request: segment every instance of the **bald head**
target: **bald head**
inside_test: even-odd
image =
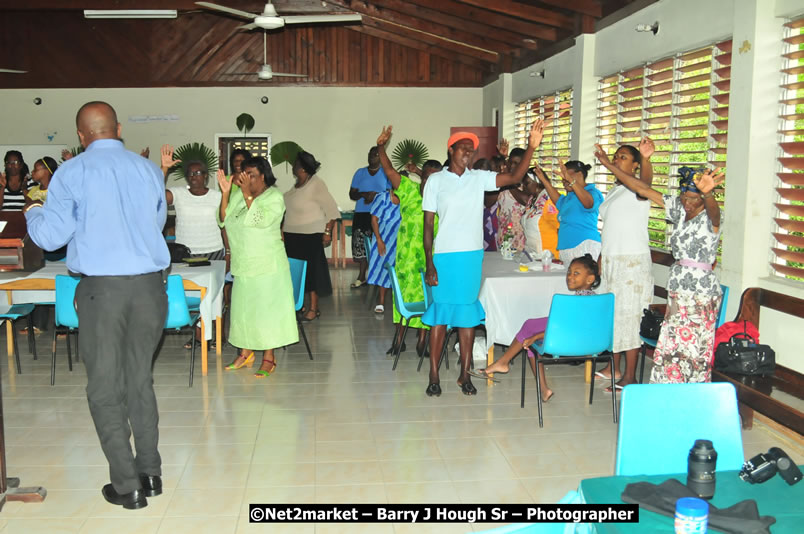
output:
[[[93,141],[97,139],[119,139],[120,129],[115,110],[107,103],[98,101],[94,101],[84,104],[79,110],[76,117],[76,121],[79,137],[83,145],[86,147]]]

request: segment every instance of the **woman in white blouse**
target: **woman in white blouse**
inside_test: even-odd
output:
[[[620,388],[635,381],[635,374],[638,352],[642,343],[639,335],[640,323],[643,312],[651,303],[653,294],[652,260],[649,246],[648,225],[651,201],[639,196],[616,179],[614,188],[610,190],[599,211],[603,224],[601,236],[602,251],[600,260],[604,289],[615,294],[615,313],[613,346],[615,378],[619,380],[615,387]],[[640,143],[638,148],[628,145],[621,145],[612,157],[612,163],[621,171],[634,178],[638,167],[640,181],[648,187],[652,185],[653,173],[650,158],[655,148],[652,140],[646,136]],[[625,353],[626,363],[625,374],[620,378],[620,354]],[[611,370],[607,368],[595,374],[609,380]]]

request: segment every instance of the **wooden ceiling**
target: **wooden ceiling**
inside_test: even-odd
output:
[[[277,0],[273,2],[279,14],[360,13],[361,23],[291,25],[267,32],[267,60],[275,72],[301,73],[307,78],[274,77],[271,81],[260,81],[255,74],[263,63],[263,30],[239,31],[244,19],[198,7],[192,0],[30,0],[0,2],[0,17],[5,31],[0,32],[0,68],[27,70],[26,74],[0,73],[0,88],[46,88],[295,85],[392,86],[482,86],[502,72],[516,71],[550,55],[581,33],[594,33],[595,23],[634,0]],[[176,19],[84,19],[83,9],[178,9]],[[265,3],[258,0],[221,0],[216,3],[253,13],[261,13]]]

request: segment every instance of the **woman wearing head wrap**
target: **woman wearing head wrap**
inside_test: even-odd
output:
[[[497,174],[491,171],[474,170],[470,168],[474,154],[480,142],[474,134],[463,132],[453,133],[448,142],[448,167],[430,177],[424,189],[422,208],[424,212],[424,248],[426,260],[426,283],[433,288],[433,300],[421,320],[431,326],[429,386],[426,391],[428,396],[439,396],[441,392],[438,370],[447,325],[458,328],[461,360],[461,372],[457,383],[465,395],[473,395],[477,392],[470,379],[469,370],[475,328],[486,316],[478,298],[481,281],[481,270],[483,258],[483,245],[482,218],[484,193],[521,182],[535,150],[541,142],[544,125],[542,120],[536,120],[530,131],[528,148],[519,165],[510,172]],[[436,213],[439,219],[439,229],[434,241],[433,232]]]
[[[663,207],[668,221],[675,226],[669,241],[675,262],[670,268],[667,287],[668,293],[667,311],[654,354],[654,366],[651,375],[650,383],[711,382],[715,326],[722,296],[720,285],[712,269],[716,259],[721,227],[721,213],[713,189],[724,181],[724,174],[707,170],[702,172],[686,167],[681,167],[680,192],[678,196],[662,194],[613,164],[600,146],[596,145],[595,154],[600,161],[625,187]]]

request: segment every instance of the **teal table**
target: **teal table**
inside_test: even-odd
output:
[[[752,485],[739,479],[737,471],[717,471],[715,496],[709,501],[719,508],[725,508],[745,499],[756,500],[760,515],[769,515],[776,518],[776,523],[770,526],[771,533],[804,533],[804,480],[793,486],[789,486],[778,474],[763,484]],[[581,481],[579,489],[581,496],[581,502],[597,504],[609,503],[622,504],[621,495],[628,483],[647,481],[657,485],[672,477],[686,484],[686,473],[679,475],[635,476],[621,476],[587,479]],[[640,509],[640,523],[621,523],[595,524],[594,528],[597,533],[631,533],[660,532],[674,533],[673,519],[644,509]]]

